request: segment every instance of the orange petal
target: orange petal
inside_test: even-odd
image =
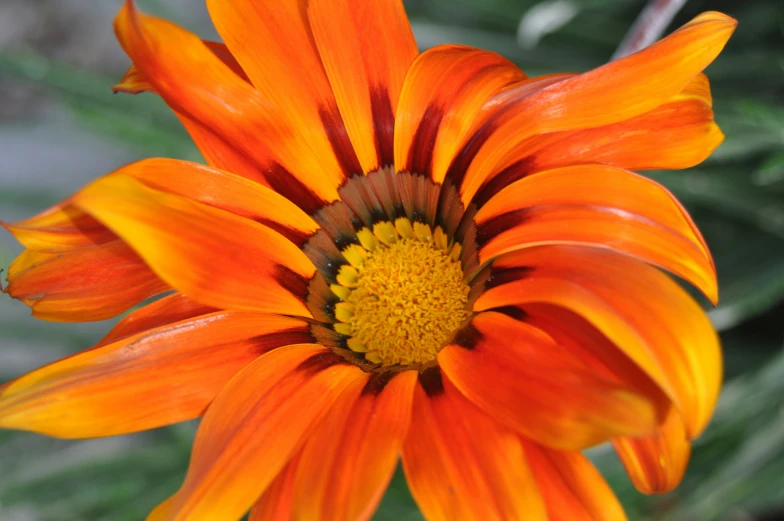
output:
[[[210,406],[199,427],[187,476],[178,492],[149,516],[148,521],[164,520],[213,521],[217,519],[239,519],[270,484],[323,417],[330,411],[337,398],[347,388],[365,375],[362,370],[322,347],[315,345],[297,345],[274,350],[247,366],[229,383]]]
[[[526,436],[550,447],[568,450],[579,450],[621,435],[641,435],[650,432],[657,424],[656,404],[630,387],[608,379],[585,367],[570,353],[554,343],[550,337],[534,327],[502,314],[490,312],[477,315],[466,329],[459,333],[454,342],[439,353],[438,360],[445,373],[466,396],[489,414]]]
[[[100,220],[128,243],[162,279],[194,300],[218,308],[237,309],[303,316],[311,316],[304,302],[307,296],[307,281],[316,270],[299,248],[281,235],[267,227],[235,214],[175,195],[148,188],[129,176],[116,175],[98,180],[74,196],[74,203]]]
[[[505,167],[504,160],[520,143],[534,135],[550,132],[590,128],[617,123],[651,111],[666,102],[685,88],[699,72],[715,59],[736,27],[737,21],[716,11],[702,14],[667,37],[639,52],[580,75],[565,80],[531,94],[523,91],[517,99],[512,98],[486,131],[491,134],[486,137],[468,169],[462,191],[464,204],[468,202],[479,187],[496,171]]]
[[[314,220],[293,203],[270,189],[232,173],[192,162],[157,158],[140,161],[121,168],[107,175],[128,175],[153,188],[177,194],[240,215],[269,226],[299,244],[317,231],[318,227]],[[25,246],[36,251],[57,252],[89,245],[100,244],[116,239],[118,237],[96,219],[73,204],[72,199],[68,199],[35,216],[15,223],[1,223]]]
[[[300,454],[295,454],[255,503],[249,514],[248,521],[292,521],[294,514],[294,488]]]
[[[92,321],[103,320],[118,315],[145,299],[168,290],[169,286],[154,274],[139,256],[119,239],[102,245],[87,246],[58,253],[49,253],[26,250],[9,266],[8,285],[4,291],[30,306],[35,317],[53,321]]]
[[[472,124],[486,102],[503,88],[526,78],[525,74],[510,61],[497,54],[468,47],[455,45],[443,45],[431,49],[420,55],[410,67],[401,94],[395,121],[394,141],[395,165],[399,171],[408,171],[427,176],[437,183],[443,182],[449,164],[466,139]]]
[[[376,2],[361,0],[309,0],[307,10],[314,38],[347,130],[363,169],[366,173],[394,163],[393,148],[393,134],[398,101],[407,71],[419,52],[401,0],[387,0]]]
[[[692,283],[714,303],[718,300],[718,288],[714,265],[706,244],[687,212],[664,187],[644,177],[613,167],[598,165],[577,165],[552,170],[525,178],[510,185],[487,202],[475,215],[480,264],[505,253],[539,244],[576,243],[594,244],[634,256],[668,270]]]
[[[547,521],[547,515],[537,484],[527,463],[520,439],[515,433],[492,419],[463,397],[451,382],[442,376],[437,366],[423,372],[414,394],[413,417],[403,450],[403,466],[412,493],[426,519],[433,521],[525,519],[532,521]]]
[[[330,502],[325,493],[340,491],[341,486],[335,487],[338,480],[343,479],[343,486],[358,485],[351,476],[331,473],[333,466],[340,467],[338,454],[348,441],[342,438],[353,413],[358,400],[371,375],[366,373],[353,380],[332,404],[323,421],[310,433],[302,448],[280,472],[271,483],[269,487],[255,503],[251,515],[251,519],[289,521],[295,519],[322,519],[320,503],[323,501]],[[351,444],[347,451],[352,452],[362,446],[368,440],[362,439],[359,446]],[[349,454],[349,462],[353,463],[353,454]],[[355,519],[350,517],[342,517],[338,519]],[[330,516],[331,512],[327,511],[325,515]],[[302,515],[303,511],[311,515]]]
[[[414,386],[416,382],[416,372],[409,371],[396,375],[392,372],[368,374],[357,380],[339,397],[325,419],[309,438],[304,447],[280,473],[255,504],[250,516],[250,521],[288,521],[292,519],[345,520],[366,520],[373,514],[394,471],[410,421]]]
[[[319,57],[306,15],[306,0],[279,0],[274,5],[252,0],[242,0],[227,2],[220,0],[208,0],[207,5],[216,28],[242,65],[256,89],[278,110],[285,121],[291,122],[313,148],[318,157],[330,156],[330,162],[336,157],[346,178],[362,170],[343,124],[333,93]]]
[[[586,457],[578,452],[552,450],[524,439],[523,444],[530,467],[538,484],[551,521],[627,521],[626,516],[617,498],[602,476]]]
[[[234,174],[195,163],[168,159],[148,159],[123,167],[108,175],[129,175],[151,187],[181,195],[244,216],[271,227],[296,243],[301,244],[318,229],[316,223],[293,203],[271,190]],[[42,252],[60,252],[116,240],[117,236],[96,219],[73,204],[72,199],[68,199],[35,216],[16,223],[2,223],[25,247]]]
[[[143,92],[155,92],[155,87],[147,78],[142,71],[132,64],[126,72],[120,82],[112,87],[114,92],[122,92],[132,94],[137,94]],[[249,82],[247,75],[226,46],[222,43],[204,40],[203,43],[219,59],[241,78]]]
[[[338,400],[329,414],[305,445],[299,460],[294,503],[295,519],[317,519],[321,521],[368,520],[375,511],[394,472],[410,421],[413,396],[417,373],[413,370],[397,374],[391,373],[371,374],[359,381],[364,384],[353,392],[346,391]]]
[[[273,172],[265,171],[260,167],[258,162],[252,159],[229,140],[224,138],[204,124],[186,114],[173,110],[190,135],[195,144],[204,158],[207,164],[237,174],[266,186],[273,186],[277,182]],[[293,198],[293,193],[285,192]],[[286,176],[285,172],[279,173]]]
[[[270,185],[259,165],[231,143],[213,131],[208,127],[186,114],[174,109],[175,114],[189,133],[192,139],[206,161],[210,165],[236,174],[255,181],[266,186]],[[144,91],[154,91],[154,87],[133,64],[120,84],[113,87],[114,90],[135,94]],[[212,48],[212,42],[204,42],[220,59],[221,55]]]
[[[510,165],[495,170],[473,198],[475,205],[482,206],[494,195],[512,182],[534,173],[567,165],[597,163],[611,165],[632,170],[659,169],[679,169],[693,166],[705,160],[723,140],[723,135],[713,119],[708,81],[704,74],[699,74],[682,92],[652,111],[615,124],[577,131],[556,132],[539,135],[525,141],[503,161]]]
[[[116,236],[101,223],[88,214],[77,208],[68,199],[30,218],[13,223],[0,223],[4,227],[25,247],[40,252],[54,252],[65,251],[86,246],[101,244],[114,240]]]
[[[582,316],[568,309],[551,304],[534,303],[513,309],[524,317],[519,319],[545,332],[562,348],[566,349],[573,356],[579,359],[584,365],[603,377],[628,387],[646,396],[657,404],[658,416],[663,419],[669,412],[672,402],[646,373],[616,345],[599,330]],[[514,276],[515,269],[507,272],[501,271],[495,272],[494,277],[508,277],[507,283],[519,278]],[[517,275],[526,276],[518,270]],[[531,272],[524,268],[526,274]]]
[[[682,414],[688,435],[693,439],[705,428],[712,414],[720,389],[722,377],[722,361],[718,338],[703,310],[675,281],[657,269],[631,258],[604,249],[572,246],[548,246],[523,250],[500,258],[494,264],[494,271],[526,266],[527,275],[518,280],[491,288],[478,298],[474,306],[475,311],[534,303],[547,303],[566,308],[582,316],[627,354],[670,398]]]
[[[673,407],[664,424],[658,428],[654,434],[639,438],[620,438],[613,440],[613,444],[633,483],[638,490],[647,494],[665,493],[671,491],[681,482],[688,463],[691,451],[691,444],[685,431],[683,421],[679,413]]]
[[[121,92],[129,94],[139,94],[145,92],[155,92],[155,88],[141,71],[132,63],[119,82],[112,87],[113,92],[117,93]]]
[[[178,160],[157,158],[140,161],[114,171],[110,176],[128,175],[143,183],[148,187],[173,193],[247,218],[272,228],[296,243],[302,244],[319,229],[314,220],[292,202],[269,188],[232,173],[196,163]]]
[[[174,293],[142,307],[130,313],[121,320],[99,341],[98,346],[109,344],[152,329],[219,311],[218,309],[203,305],[190,299],[181,293]]]
[[[461,187],[461,193],[464,201],[470,201],[473,191],[469,191],[465,182],[465,175],[475,156],[493,134],[504,112],[520,98],[531,95],[536,92],[561,82],[577,75],[569,73],[560,73],[525,79],[505,88],[486,102],[472,124],[469,133],[470,137],[464,144],[449,166],[446,176],[450,180],[452,185]]]
[[[700,74],[685,90],[657,108],[636,117],[611,125],[561,135],[561,139],[553,136],[553,145],[538,151],[527,165],[528,171],[533,172],[570,163],[604,163],[632,170],[667,169],[679,169],[691,167],[702,162],[718,147],[724,137],[720,129],[714,122],[706,76]]]
[[[223,141],[214,152],[220,152],[232,147],[240,155],[247,156],[247,162],[257,168],[260,176],[277,191],[304,208],[314,210],[338,198],[337,188],[345,176],[332,150],[321,150],[317,142],[309,143],[274,106],[223,62],[196,36],[166,21],[137,13],[132,1],[128,0],[115,21],[115,31],[124,49],[166,102],[178,113],[196,122],[201,134],[208,131]]]
[[[0,427],[32,431],[58,437],[79,438],[114,435],[153,428],[198,417],[221,389],[238,371],[265,352],[279,346],[306,341],[310,338],[309,327],[305,322],[291,318],[232,312],[219,312],[155,329],[77,354],[34,371],[10,383],[0,391]]]

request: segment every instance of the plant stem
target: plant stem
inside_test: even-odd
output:
[[[624,38],[612,57],[613,60],[629,55],[646,47],[658,40],[662,35],[676,14],[685,4],[687,0],[650,0]]]

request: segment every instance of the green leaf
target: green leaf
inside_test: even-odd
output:
[[[769,185],[784,181],[784,152],[779,152],[767,158],[761,167],[755,173],[753,179],[756,184],[761,185]]]

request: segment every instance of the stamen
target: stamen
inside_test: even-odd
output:
[[[433,231],[428,225],[399,218],[394,222],[375,223],[372,237],[378,238],[379,244],[368,240],[368,234],[359,233],[361,243],[374,246],[372,250],[352,244],[342,251],[358,275],[350,279],[351,287],[339,285],[331,290],[344,301],[335,305],[335,331],[348,336],[346,344],[352,351],[364,353],[366,360],[385,365],[401,365],[421,364],[431,361],[451,336],[471,315],[467,308],[469,288],[463,281],[463,275],[459,260],[460,246],[456,244],[449,247],[446,235],[440,227]],[[337,281],[347,278],[341,269]]]
[[[470,220],[463,219],[464,210],[457,190],[450,185],[440,185],[417,173],[395,171],[394,167],[384,167],[375,172],[350,178],[339,190],[340,200],[315,212],[312,216],[321,229],[304,245],[303,250],[318,270],[309,284],[308,306],[314,320],[311,330],[317,340],[366,370],[376,370],[379,365],[423,365],[434,360],[438,352],[470,318],[470,304],[476,297],[471,276],[478,263],[475,254],[475,231]]]

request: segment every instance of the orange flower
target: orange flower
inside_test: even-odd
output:
[[[413,494],[427,520],[622,520],[625,515],[609,488],[580,450],[611,440],[640,491],[667,492],[681,480],[693,440],[710,420],[720,387],[721,357],[717,338],[701,308],[660,267],[690,282],[716,302],[716,272],[705,242],[684,209],[666,189],[628,169],[685,168],[703,161],[723,138],[713,119],[708,81],[701,71],[717,56],[737,23],[723,14],[706,12],[654,46],[586,73],[529,78],[501,55],[450,44],[419,54],[400,0],[323,0],[208,0],[212,17],[227,45],[205,42],[169,22],[139,14],[130,0],[116,20],[117,37],[135,64],[116,90],[157,92],[184,123],[210,166],[165,159],[144,160],[108,174],[60,204],[26,221],[5,225],[27,249],[9,268],[7,293],[27,303],[39,318],[58,321],[100,320],[124,312],[153,295],[167,295],[128,314],[96,347],[30,373],[0,388],[0,426],[71,438],[116,435],[202,417],[185,483],[149,520],[235,521],[251,508],[251,520],[368,520],[380,499],[400,456]]]

